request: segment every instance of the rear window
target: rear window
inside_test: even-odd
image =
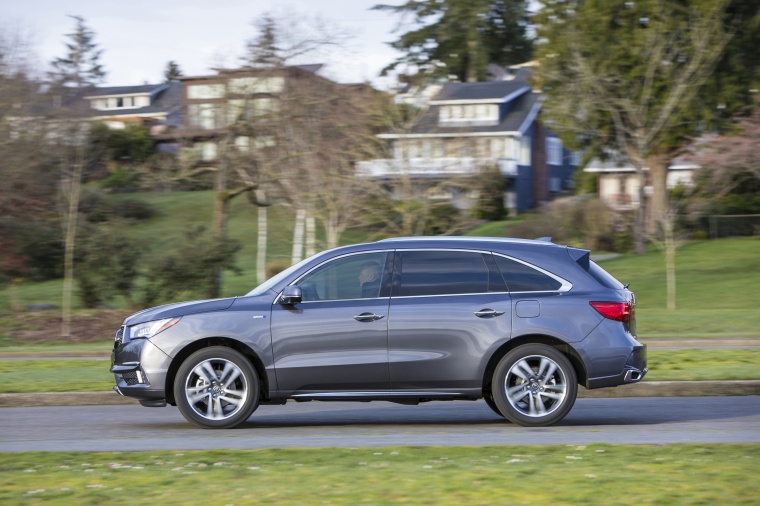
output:
[[[592,260],[588,271],[594,279],[595,279],[604,287],[612,289],[623,289],[624,287],[622,283],[609,273],[593,261]]]

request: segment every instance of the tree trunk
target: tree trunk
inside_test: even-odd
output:
[[[71,317],[74,281],[74,258],[78,212],[81,190],[81,181],[85,162],[77,155],[78,159],[74,163],[73,170],[68,179],[64,184],[68,198],[68,206],[65,218],[64,249],[64,275],[62,299],[62,313],[61,338],[69,338],[71,334]]]
[[[315,217],[310,214],[306,216],[305,229],[306,233],[305,250],[305,257],[313,256],[316,252],[316,226]]]
[[[215,183],[215,194],[216,198],[214,212],[214,236],[220,240],[226,237],[226,229],[229,200],[227,193],[225,167],[220,167],[216,174]],[[221,296],[222,280],[222,267],[217,267],[214,273],[213,281],[207,294],[208,298],[217,298]]]
[[[291,264],[295,264],[302,260],[304,244],[304,235],[305,219],[306,213],[304,209],[298,209],[296,213],[293,242],[293,247],[292,251]]]
[[[260,284],[266,280],[266,270],[267,240],[268,232],[267,207],[263,206],[257,206],[258,221],[257,232],[257,259],[256,263],[257,267],[257,283]]]
[[[674,222],[675,216],[668,215],[661,220],[665,248],[664,248],[666,272],[666,276],[667,310],[676,310],[676,268],[675,261],[677,244],[674,235]]]
[[[667,219],[668,209],[669,209],[667,187],[666,183],[667,179],[667,163],[664,155],[652,154],[647,160],[650,176],[650,184],[652,189],[651,198],[649,204],[649,213],[647,225],[647,232],[650,234],[656,233],[658,224],[662,224]]]
[[[636,254],[642,254],[646,253],[646,246],[647,242],[646,238],[647,202],[647,198],[645,190],[646,180],[645,173],[639,167],[638,172],[639,181],[638,196],[639,203],[636,212],[633,234],[634,238],[634,248]]]
[[[336,211],[332,210],[329,213],[327,222],[326,227],[327,247],[330,249],[337,247],[339,239],[339,234],[337,222],[338,220]]]

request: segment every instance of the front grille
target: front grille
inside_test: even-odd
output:
[[[129,371],[131,372],[126,372],[122,373],[122,376],[127,385],[136,385],[139,383],[139,379],[136,371]]]

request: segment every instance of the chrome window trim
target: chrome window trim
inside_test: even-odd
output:
[[[514,292],[510,291],[511,294],[528,293],[562,293],[567,292],[574,287],[572,283],[546,270],[528,262],[499,252],[493,252],[493,254],[522,264],[539,272],[540,272],[561,283],[560,289],[552,290],[515,291]]]

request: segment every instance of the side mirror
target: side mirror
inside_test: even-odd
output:
[[[293,305],[297,304],[301,302],[303,297],[302,288],[298,286],[293,285],[285,287],[280,297],[279,303],[283,305]]]

